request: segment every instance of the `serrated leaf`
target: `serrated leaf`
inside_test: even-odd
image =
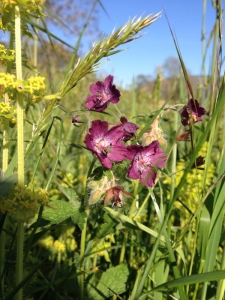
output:
[[[55,201],[50,201],[50,202],[43,212],[42,218],[49,221],[53,224],[57,224],[67,219],[76,213],[77,209],[71,202],[62,201],[58,200],[53,200]]]
[[[86,222],[87,217],[87,213],[83,210],[80,208],[76,208],[76,209],[72,216],[71,217],[71,218],[74,222],[75,223],[79,226],[81,230],[83,230],[85,222]]]
[[[80,202],[78,200],[78,196],[75,191],[71,188],[67,188],[63,187],[56,182],[56,184],[61,192],[67,197],[67,199],[71,201],[72,203],[73,201],[73,205],[78,206],[80,206]]]
[[[118,266],[109,268],[106,272],[103,272],[101,277],[100,278],[95,278],[95,276],[92,277],[87,286],[88,296],[96,300],[103,300],[116,294],[118,295],[126,291],[126,284],[129,273],[128,269],[126,265],[120,265]],[[97,282],[97,285],[94,284]]]

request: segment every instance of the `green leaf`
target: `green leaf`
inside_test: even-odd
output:
[[[73,205],[78,206],[80,207],[80,203],[78,199],[78,196],[75,191],[71,188],[67,188],[63,187],[56,182],[55,182],[59,189],[67,198],[67,199],[73,203]]]
[[[84,225],[85,223],[87,218],[87,214],[86,211],[85,211],[80,208],[76,208],[76,209],[71,217],[71,218],[74,222],[75,223],[79,226],[82,231],[84,227]]]
[[[66,188],[61,186],[57,183],[56,183],[61,192],[65,195],[70,202],[69,202],[73,207],[73,211],[71,215],[70,216],[73,222],[79,226],[82,231],[83,228],[87,218],[87,214],[83,208],[82,209],[81,203],[79,200],[79,198],[75,191],[71,188]]]
[[[4,10],[4,13],[2,15],[2,24],[4,28],[9,22],[13,21],[13,18],[15,14],[15,7],[12,5],[13,6],[7,5]]]
[[[50,201],[50,202],[46,208],[44,209],[42,217],[44,217],[42,218],[49,221],[53,224],[57,224],[67,219],[77,212],[77,208],[70,202],[63,201],[57,200],[53,200],[55,201]]]
[[[221,280],[225,278],[225,271],[216,271],[212,272],[208,272],[200,274],[197,274],[180,278],[166,282],[165,283],[160,285],[148,292],[143,294],[140,298],[139,296],[139,300],[144,299],[145,299],[146,296],[154,291],[167,290],[170,288],[177,288],[178,286],[182,286],[199,283],[204,282],[217,281]]]
[[[98,234],[97,233],[97,238],[100,239],[101,239],[110,234],[114,232],[115,232],[115,227],[118,223],[115,221],[116,220],[112,218],[107,214],[105,212],[104,217],[104,218],[106,222],[102,224],[101,228]]]
[[[114,295],[118,295],[126,291],[126,283],[128,276],[129,273],[128,268],[126,265],[120,265],[118,266],[109,268],[108,270],[101,275],[100,279],[99,279],[94,276],[92,277],[87,286],[88,296],[96,300],[101,300],[106,299]]]

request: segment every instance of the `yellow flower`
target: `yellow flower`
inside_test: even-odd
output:
[[[6,196],[0,198],[0,209],[3,213],[7,212],[11,215],[18,221],[24,222],[35,216],[35,214],[40,206],[48,204],[48,194],[46,190],[40,189],[36,190],[31,186],[26,186],[20,187],[16,185],[9,192]]]

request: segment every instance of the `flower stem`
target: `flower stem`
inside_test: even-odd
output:
[[[87,224],[87,222],[90,211],[88,208],[88,198],[87,183],[86,185],[86,189],[84,197],[84,208],[87,214],[87,218],[83,228],[82,231],[80,247],[80,270],[83,271],[84,271],[84,258],[86,242]],[[84,273],[79,276],[80,298],[82,300],[84,299],[84,278],[85,274]],[[88,171],[87,177],[87,181],[91,175],[96,161],[96,157],[94,157]]]
[[[8,142],[9,134],[9,121],[8,119],[4,119],[4,124],[3,139],[3,143],[2,162],[2,167],[3,175],[6,170],[7,170],[8,164],[9,146]],[[4,273],[5,252],[5,236],[4,227],[0,235],[0,269],[1,287],[1,291],[4,291],[4,276],[3,271]],[[5,94],[5,103],[9,104],[8,103],[8,96],[9,95]],[[4,226],[5,228],[5,223]]]
[[[132,203],[129,213],[129,217],[132,219],[135,206],[137,200],[136,195],[137,197],[137,193],[139,182],[137,179],[135,182],[134,195],[134,197]],[[128,234],[126,233],[124,233],[123,243],[122,244],[121,251],[120,255],[119,264],[122,264],[124,262],[124,258],[126,249],[126,246],[128,238]],[[115,297],[112,298],[115,299]]]
[[[24,184],[24,131],[23,124],[24,120],[23,111],[23,98],[21,94],[17,94],[17,137],[18,159],[18,185],[22,187]],[[15,41],[16,63],[16,72],[17,80],[22,80],[22,63],[21,59],[22,55],[21,50],[21,25],[20,10],[19,6],[15,6]],[[18,222],[17,237],[17,248],[16,271],[16,283],[17,285],[22,281],[23,277],[23,253],[24,231],[24,226],[23,222]],[[17,294],[17,300],[22,300],[22,289],[20,289]]]

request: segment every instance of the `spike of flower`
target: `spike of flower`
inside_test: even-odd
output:
[[[97,80],[96,84],[91,84],[89,90],[90,88],[91,95],[87,98],[86,102],[85,107],[91,110],[99,111],[100,112],[105,110],[110,102],[115,104],[119,101],[120,95],[120,91],[116,89],[116,86],[112,84],[113,80],[113,76],[109,75],[109,76],[105,78],[104,82],[98,81]]]

